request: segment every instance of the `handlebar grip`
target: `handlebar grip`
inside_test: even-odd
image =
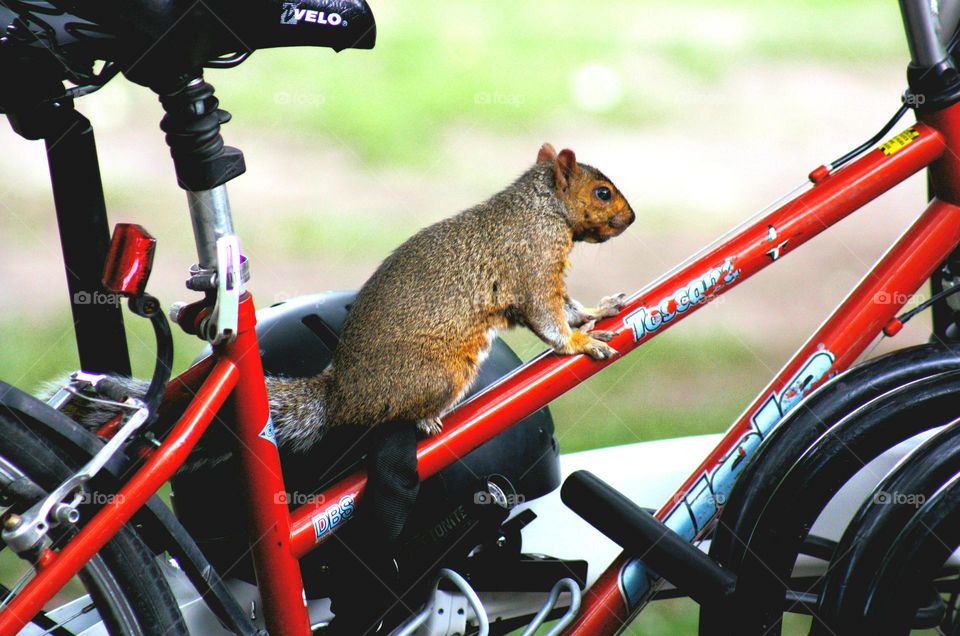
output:
[[[735,588],[736,576],[678,535],[648,512],[627,498],[617,490],[588,471],[581,470],[573,473],[565,480],[561,490],[561,500],[577,514],[629,553],[635,555],[653,570],[699,603],[714,603],[728,597]]]

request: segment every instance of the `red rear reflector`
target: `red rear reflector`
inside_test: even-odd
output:
[[[115,226],[104,268],[102,281],[106,289],[115,293],[133,296],[143,295],[152,267],[156,240],[141,225],[121,223]]]

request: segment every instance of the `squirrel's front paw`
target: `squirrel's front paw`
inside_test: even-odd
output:
[[[596,315],[597,318],[604,318],[617,315],[625,306],[627,297],[625,293],[619,293],[602,298],[597,306]]]
[[[595,360],[604,360],[619,355],[618,351],[601,340],[592,337],[584,346],[584,350],[582,352],[588,355]],[[599,333],[604,334],[612,332],[591,332],[595,334]]]
[[[428,437],[439,434],[443,428],[443,423],[439,417],[432,418],[428,418],[420,420],[417,423],[418,430]]]
[[[567,345],[560,353],[575,354],[581,353],[585,354],[596,360],[603,360],[611,358],[619,354],[617,350],[605,343],[610,340],[616,335],[615,332],[605,331],[595,331],[588,333],[580,331],[574,333]]]

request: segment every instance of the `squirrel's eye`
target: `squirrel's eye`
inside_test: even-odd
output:
[[[599,199],[603,201],[609,201],[612,195],[611,190],[607,187],[599,187],[594,190],[594,195]]]

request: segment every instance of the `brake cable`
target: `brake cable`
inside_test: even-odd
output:
[[[935,294],[914,308],[905,312],[899,316],[892,318],[883,329],[884,336],[891,337],[897,334],[903,327],[905,323],[937,302],[959,292],[960,292],[960,285],[952,285]]]
[[[885,124],[883,128],[867,141],[846,153],[837,159],[814,170],[809,177],[811,182],[816,183],[846,164],[864,152],[870,149],[883,139],[910,108],[905,98],[904,102],[889,121]],[[954,33],[947,45],[948,56],[952,56],[955,50],[960,44],[960,27]]]
[[[891,119],[885,124],[883,128],[867,141],[833,161],[826,165],[827,170],[831,172],[846,164],[864,152],[870,149],[882,140],[905,114],[910,108],[905,102],[900,107]]]

